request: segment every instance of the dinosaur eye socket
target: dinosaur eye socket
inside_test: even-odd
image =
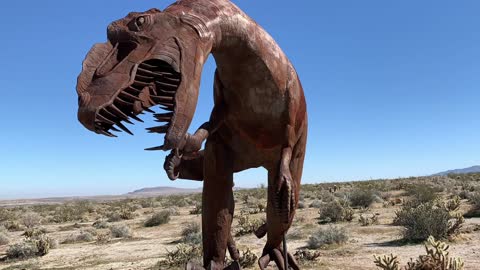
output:
[[[145,17],[141,16],[142,17],[138,17],[136,20],[136,23],[138,27],[140,27],[144,24],[146,20],[145,21]]]

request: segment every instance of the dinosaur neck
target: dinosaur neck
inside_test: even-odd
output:
[[[197,32],[207,44],[206,56],[210,53],[214,54],[217,64],[220,64],[225,57],[229,61],[236,60],[237,56],[247,53],[259,54],[263,48],[267,48],[275,53],[281,51],[271,37],[248,16],[229,0],[182,0],[177,2],[164,11],[181,16],[183,20],[195,28]],[[222,55],[222,57],[217,57],[217,55]]]

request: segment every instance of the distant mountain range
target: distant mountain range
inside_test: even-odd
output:
[[[156,196],[165,195],[180,194],[193,193],[197,193],[202,192],[202,188],[190,189],[183,188],[167,187],[150,187],[148,188],[144,188],[130,192],[125,195],[130,196]]]
[[[476,173],[480,173],[480,166],[476,165],[478,166],[474,166],[462,169],[458,169],[450,170],[434,174],[434,176],[446,175],[451,174],[461,174]]]

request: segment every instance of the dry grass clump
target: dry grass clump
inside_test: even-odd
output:
[[[334,226],[330,226],[326,228],[321,228],[317,231],[312,234],[308,240],[307,245],[308,249],[315,249],[324,248],[331,245],[340,245],[346,243],[348,240],[348,236],[345,229],[340,227]]]
[[[106,220],[100,219],[102,220],[98,220],[93,223],[92,226],[97,229],[106,229],[110,227],[110,225]]]
[[[27,228],[33,228],[40,225],[42,221],[42,217],[38,213],[32,212],[27,212],[22,215],[21,220],[22,224]]]
[[[7,230],[4,226],[0,226],[0,246],[5,245],[7,245],[10,241],[9,237],[7,235]]]
[[[128,225],[124,224],[118,224],[111,226],[110,229],[111,236],[115,238],[131,238],[133,234],[131,229]]]
[[[81,230],[81,231],[68,235],[62,242],[62,244],[70,244],[86,242],[92,242],[95,240],[94,233],[94,232],[87,230]]]
[[[425,244],[426,251],[427,255],[421,255],[414,261],[412,258],[405,266],[401,268],[398,258],[392,254],[388,256],[374,256],[374,262],[377,267],[386,270],[401,270],[399,269],[408,270],[462,270],[464,267],[464,263],[462,259],[458,258],[450,257],[448,251],[449,247],[445,242],[437,241],[431,235]]]
[[[202,242],[202,237],[200,225],[196,222],[191,222],[186,224],[181,233],[182,239],[180,240],[184,243],[189,244],[201,244]]]
[[[343,200],[335,200],[330,202],[322,204],[319,211],[319,223],[325,223],[345,221],[351,221],[353,218],[353,209],[349,206],[347,202]]]
[[[378,215],[377,214],[373,214],[369,217],[370,216],[366,216],[360,215],[359,220],[358,220],[361,225],[362,226],[366,226],[375,225],[379,223],[378,219]]]
[[[168,223],[170,220],[170,211],[166,210],[165,210],[155,213],[149,218],[144,222],[144,226],[147,227],[152,227],[157,226]]]

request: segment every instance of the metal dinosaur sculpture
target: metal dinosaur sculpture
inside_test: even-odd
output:
[[[300,81],[294,68],[283,52],[269,34],[229,0],[179,0],[163,11],[152,9],[142,13],[131,13],[126,17],[110,24],[107,30],[108,42],[94,45],[83,62],[83,68],[77,82],[77,91],[79,98],[78,120],[88,129],[99,134],[115,137],[111,131],[124,131],[131,134],[123,122],[131,123],[129,119],[142,120],[137,116],[145,111],[154,113],[150,108],[158,105],[167,112],[154,114],[156,120],[167,124],[146,129],[150,132],[165,134],[163,145],[145,150],[172,150],[163,164],[169,179],[181,178],[204,181],[202,223],[204,268],[209,269],[239,269],[238,254],[230,232],[234,214],[233,173],[256,167],[265,167],[268,171],[267,222],[255,232],[258,237],[268,236],[259,265],[264,270],[272,259],[280,269],[299,268],[292,255],[283,255],[281,246],[284,235],[291,225],[298,202],[307,136],[307,121],[306,102]],[[209,120],[193,134],[187,133],[196,108],[202,68],[209,54],[213,54],[217,67],[214,84],[214,107]],[[235,262],[225,268],[224,262],[227,248]],[[205,269],[189,262],[186,269]],[[206,140],[205,150],[201,150],[202,143]]]

